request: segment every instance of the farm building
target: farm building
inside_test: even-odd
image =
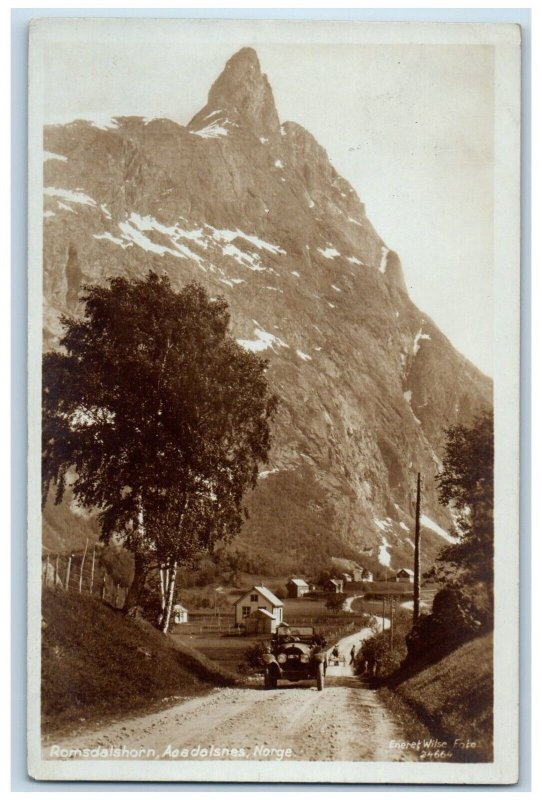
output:
[[[269,612],[276,622],[275,627],[283,621],[283,602],[278,598],[267,588],[263,586],[255,586],[246,592],[234,603],[235,619],[235,625],[246,625],[249,617],[255,612],[259,610]]]
[[[323,588],[326,592],[335,593],[342,593],[343,589],[343,580],[339,578],[329,578],[325,583]]]
[[[350,573],[344,572],[345,573],[341,573],[341,579],[342,579],[344,583],[352,582],[352,576]]]
[[[249,615],[245,620],[245,633],[262,633],[271,634],[275,632],[279,624],[272,612],[262,608],[258,608]]]
[[[288,597],[292,598],[296,598],[304,596],[309,590],[309,586],[305,580],[301,578],[292,577],[287,581],[286,588],[288,593]]]
[[[396,574],[395,579],[398,582],[407,582],[412,583],[414,580],[414,572],[410,569],[404,568],[399,570]]]
[[[188,611],[181,603],[176,603],[173,607],[173,620],[174,624],[182,624],[188,622]]]

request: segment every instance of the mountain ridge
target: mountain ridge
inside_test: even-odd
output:
[[[413,484],[418,469],[426,476],[424,500],[427,513],[425,560],[427,564],[444,541],[453,519],[439,505],[432,477],[440,466],[444,425],[466,422],[491,403],[491,381],[454,349],[440,329],[409,300],[399,255],[387,248],[367,217],[365,207],[350,184],[335,171],[323,147],[301,126],[291,121],[280,124],[271,89],[253,49],[245,48],[233,55],[210,90],[207,103],[184,127],[170,120],[119,116],[102,128],[84,121],[45,128],[44,201],[44,341],[47,348],[58,341],[60,312],[78,313],[77,297],[83,282],[105,281],[110,274],[139,275],[150,268],[167,273],[175,286],[197,278],[214,294],[224,294],[230,304],[233,334],[243,346],[270,358],[269,381],[281,398],[269,467],[264,468],[256,492],[247,500],[252,513],[238,542],[248,548],[277,547],[290,565],[301,563],[319,512],[332,537],[384,569],[407,565],[411,559]],[[297,534],[285,537],[283,507],[291,507]],[[312,503],[310,515],[299,505]]]

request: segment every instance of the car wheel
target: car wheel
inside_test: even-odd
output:
[[[324,668],[324,664],[320,663],[318,666],[317,677],[317,685],[318,691],[322,691],[324,688],[325,679],[324,678],[325,673]]]

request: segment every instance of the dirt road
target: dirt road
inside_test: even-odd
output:
[[[142,751],[142,758],[191,758],[217,760],[212,753],[202,754],[203,749],[220,748],[222,758],[269,760],[275,759],[360,761],[365,760],[401,760],[409,756],[389,747],[390,740],[403,737],[374,691],[352,673],[347,661],[346,667],[329,668],[325,690],[319,693],[312,682],[293,684],[280,680],[278,690],[266,691],[261,687],[216,689],[208,696],[188,700],[159,712],[110,724],[96,731],[44,743],[43,758],[71,757],[69,753],[59,752],[88,748],[125,748]],[[340,651],[348,653],[352,645],[369,634],[361,631],[340,641]],[[199,747],[197,754],[190,752]]]

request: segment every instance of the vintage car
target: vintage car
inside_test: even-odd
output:
[[[267,652],[263,654],[264,670],[264,684],[266,689],[276,689],[278,679],[284,679],[294,682],[310,679],[316,680],[318,690],[323,691],[327,666],[326,641],[316,634],[312,626],[293,628],[286,626],[279,626],[270,644]]]

